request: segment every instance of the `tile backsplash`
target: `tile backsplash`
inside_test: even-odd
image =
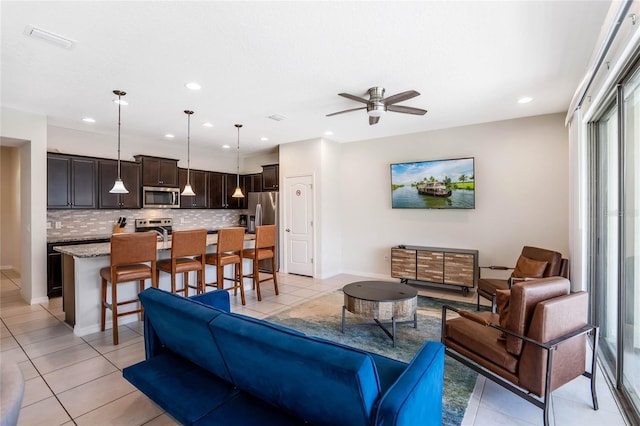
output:
[[[128,209],[124,210],[47,210],[47,237],[89,236],[98,235],[110,235],[119,217],[126,217],[127,221],[125,229],[126,232],[135,232],[135,219],[144,218],[173,218],[173,230],[201,228],[216,229],[223,227],[238,226],[239,215],[247,212],[243,210],[178,209],[143,209],[135,210]]]

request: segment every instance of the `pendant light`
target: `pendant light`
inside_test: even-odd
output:
[[[112,188],[109,192],[116,194],[125,194],[129,193],[124,184],[121,178],[120,148],[120,138],[121,116],[121,97],[126,95],[126,92],[118,90],[114,90],[113,93],[118,96],[118,147],[117,152],[118,156],[117,161],[117,178]]]
[[[239,184],[239,137],[240,129],[242,126],[242,124],[234,124],[237,129],[237,135],[238,133],[237,140],[237,185],[235,190],[232,196],[234,198],[244,198],[244,194],[243,194]]]
[[[188,120],[188,134],[187,138],[188,146],[188,155],[187,166],[188,164],[187,173],[187,182],[183,191],[181,194],[183,196],[194,196],[196,195],[192,188],[190,184],[190,117],[194,112],[189,110],[185,110],[184,113],[187,114]]]

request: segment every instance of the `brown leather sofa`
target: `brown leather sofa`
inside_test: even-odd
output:
[[[549,396],[552,391],[581,375],[591,378],[591,391],[594,410],[598,409],[595,382],[598,328],[587,324],[588,306],[588,294],[584,292],[570,293],[570,282],[560,276],[516,283],[511,289],[499,295],[498,306],[504,305],[499,313],[463,311],[444,305],[442,313],[442,342],[445,346],[446,354],[457,360],[537,406],[543,409],[544,424],[548,425]],[[594,335],[592,353],[591,372],[585,372],[586,345],[587,335],[592,331]]]
[[[507,279],[485,278],[479,277],[477,293],[477,310],[480,310],[480,296],[492,301],[492,312],[495,312],[496,304],[496,290],[503,289],[509,289],[515,282],[554,276],[560,276],[568,279],[568,260],[562,258],[561,253],[554,251],[536,247],[524,246],[515,267],[495,266],[480,267],[480,273],[483,269],[498,270],[513,270],[512,275]],[[532,270],[534,263],[542,265],[542,269],[535,273]]]

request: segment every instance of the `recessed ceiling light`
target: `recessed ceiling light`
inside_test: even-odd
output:
[[[225,149],[229,149],[230,147],[230,145],[225,145],[227,144],[221,146],[223,147],[221,148]]]
[[[172,134],[168,134],[170,133],[166,134],[165,133],[165,138],[173,139],[175,136]]]
[[[90,117],[86,117],[82,119],[84,122],[91,123],[95,123],[95,119],[94,119]]]
[[[271,119],[275,121],[281,121],[287,118],[286,117],[286,116],[279,114],[274,114],[267,117],[267,118]]]
[[[517,100],[518,103],[523,104],[531,102],[534,99],[530,97],[523,97]]]
[[[334,134],[332,131],[326,131],[325,130],[324,135],[330,136]]]
[[[117,104],[123,105],[124,106],[128,105],[128,102],[125,100],[119,99],[121,100],[115,99],[112,101]]]
[[[191,90],[200,90],[201,88],[200,84],[199,84],[195,82],[188,82],[190,83],[186,83],[185,86],[186,87]]]
[[[267,141],[270,139],[267,137],[261,137],[260,140],[263,141]]]
[[[204,125],[202,126],[207,127],[213,127],[213,124],[209,122],[206,122],[202,124]]]

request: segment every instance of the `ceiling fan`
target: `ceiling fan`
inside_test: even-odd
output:
[[[414,90],[405,91],[391,96],[387,98],[384,98],[385,89],[381,87],[373,87],[368,90],[369,100],[353,95],[346,93],[339,93],[340,96],[359,102],[366,104],[366,106],[355,108],[328,114],[327,117],[358,110],[366,109],[369,116],[369,124],[373,125],[379,122],[380,117],[388,111],[419,115],[423,115],[428,111],[422,109],[404,106],[395,105],[395,104],[415,97],[421,94]]]

